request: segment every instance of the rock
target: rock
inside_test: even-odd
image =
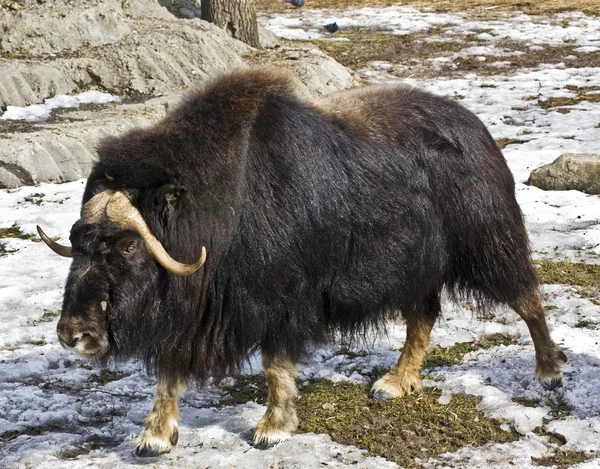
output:
[[[20,10],[15,12],[5,0],[0,0],[0,27],[9,33],[0,37],[0,115],[8,105],[19,106],[42,103],[45,99],[60,94],[72,94],[90,89],[97,89],[134,100],[136,104],[116,104],[58,111],[50,121],[34,125],[0,120],[0,189],[47,182],[61,182],[87,177],[96,157],[94,149],[101,138],[121,133],[130,128],[149,125],[164,116],[166,109],[177,102],[185,91],[217,73],[251,64],[263,64],[288,69],[297,77],[301,93],[308,97],[316,97],[358,84],[346,68],[313,47],[291,46],[262,30],[264,49],[256,50],[232,38],[218,27],[197,18],[180,19],[168,12],[185,7],[195,8],[200,2],[192,0],[55,0],[46,3],[33,0],[19,0]]]
[[[127,36],[117,43],[88,51],[85,57],[61,57],[49,60],[39,59],[24,59],[0,60],[0,110],[9,105],[21,106],[43,102],[43,98],[74,92],[91,87],[99,87],[108,92],[119,95],[155,95],[198,84],[212,74],[245,64],[241,56],[251,50],[248,46],[229,37],[225,32],[213,25],[197,19],[193,20],[171,20],[179,22],[176,26],[170,22],[161,27],[140,25],[136,33]]]
[[[183,7],[185,8],[180,8],[179,12],[179,16],[183,18],[193,19],[194,18],[201,18],[201,10],[198,8],[189,8]]]
[[[80,1],[78,6],[71,6],[67,4],[47,4],[31,7],[17,14],[0,8],[0,31],[4,31],[0,38],[0,52],[23,55],[56,53],[65,50],[75,50],[86,44],[93,46],[115,43],[131,32],[124,18],[124,13],[119,2],[110,1],[106,2]]]
[[[21,185],[32,185],[42,182],[65,182],[87,177],[96,158],[94,149],[100,139],[104,137],[118,134],[135,127],[141,127],[149,125],[163,117],[169,108],[176,104],[181,98],[181,92],[146,101],[145,103],[103,106],[100,110],[62,110],[59,122],[28,126],[29,131],[11,133],[0,147],[0,188],[17,187]]]
[[[357,86],[358,82],[353,76],[348,69],[316,48],[308,47],[289,46],[270,50],[268,56],[268,65],[276,67],[282,67],[288,69],[297,77],[303,93],[307,97],[320,97],[327,94]]]
[[[259,40],[262,48],[271,49],[275,48],[280,47],[281,43],[280,39],[273,33],[265,28],[259,25],[258,29],[259,35]]]
[[[536,169],[532,171],[528,183],[544,190],[576,190],[584,192],[588,194],[600,194],[600,154],[574,154],[568,153],[562,155],[553,162]]]

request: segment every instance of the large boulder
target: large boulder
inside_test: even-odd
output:
[[[181,0],[51,0],[0,0],[0,43],[0,114],[9,106],[23,106],[42,103],[47,98],[60,94],[72,94],[94,88],[123,97],[129,104],[113,104],[58,112],[50,121],[37,124],[23,124],[0,120],[0,189],[44,182],[64,182],[87,176],[96,158],[94,149],[101,138],[155,122],[191,87],[220,72],[247,65],[262,64],[289,69],[297,78],[303,95],[317,97],[330,92],[348,88],[357,84],[347,69],[312,46],[294,46],[284,43],[262,30],[263,50],[256,50],[232,38],[224,31],[197,18],[181,19],[169,13],[196,0]]]
[[[172,93],[165,96],[148,100],[142,103],[137,103],[101,106],[97,109],[68,109],[61,112],[60,117],[39,126],[26,127],[27,131],[9,133],[6,145],[0,145],[0,188],[9,188],[24,185],[34,185],[40,182],[65,182],[79,179],[88,175],[96,158],[94,149],[99,140],[105,137],[117,135],[135,127],[143,127],[151,124],[164,116],[168,109],[175,105],[181,98],[181,93]]]
[[[568,153],[562,155],[553,162],[536,169],[532,171],[529,180],[529,184],[545,190],[576,190],[591,194],[600,194],[600,154],[578,154]]]

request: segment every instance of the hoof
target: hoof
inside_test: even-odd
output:
[[[168,441],[163,440],[163,439],[153,435],[147,430],[145,430],[138,444],[132,454],[137,457],[155,457],[171,451],[178,441],[178,429],[175,427]]]
[[[546,390],[551,390],[561,385],[563,376],[560,366],[560,363],[567,363],[567,357],[565,353],[557,347],[556,348],[553,360],[541,361],[536,365],[535,377]]]
[[[379,401],[385,401],[394,399],[394,396],[382,390],[378,390],[376,391],[372,390],[368,393],[368,397]]]
[[[562,374],[561,372],[560,376],[549,377],[543,378],[539,380],[541,385],[547,390],[552,390],[556,388],[562,384]]]
[[[273,431],[269,433],[262,432],[257,429],[254,434],[252,445],[258,449],[265,450],[273,447],[279,443],[288,440],[292,438],[291,432],[281,431]]]
[[[418,374],[403,374],[399,376],[391,373],[388,373],[373,384],[369,396],[377,400],[387,400],[406,396],[418,391],[422,388],[422,382]]]

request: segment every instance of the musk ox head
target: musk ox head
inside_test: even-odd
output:
[[[119,317],[133,311],[149,307],[148,300],[152,295],[151,289],[156,287],[160,269],[158,264],[168,271],[179,276],[187,276],[201,268],[206,258],[206,249],[202,247],[200,258],[193,264],[183,264],[173,259],[154,235],[138,209],[132,204],[133,192],[107,189],[95,195],[83,205],[80,218],[73,226],[70,234],[71,247],[58,244],[48,237],[38,225],[38,231],[43,241],[57,254],[73,259],[66,285],[62,312],[57,328],[58,338],[63,347],[85,357],[98,358],[108,355],[115,342],[110,325]]]

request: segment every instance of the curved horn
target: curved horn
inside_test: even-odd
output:
[[[94,196],[83,205],[80,216],[84,223],[100,223],[106,219],[106,210],[107,205],[114,193],[114,190],[104,190]]]
[[[69,246],[62,245],[54,241],[47,236],[39,225],[37,225],[37,230],[40,237],[49,248],[61,256],[72,258],[72,248]]]
[[[106,214],[110,220],[122,226],[136,230],[141,236],[157,261],[168,271],[181,276],[186,276],[191,274],[201,268],[206,259],[206,249],[202,247],[200,258],[195,264],[183,264],[173,259],[166,251],[158,239],[153,235],[144,219],[137,209],[133,206],[125,194],[119,191],[114,193],[106,206]]]

